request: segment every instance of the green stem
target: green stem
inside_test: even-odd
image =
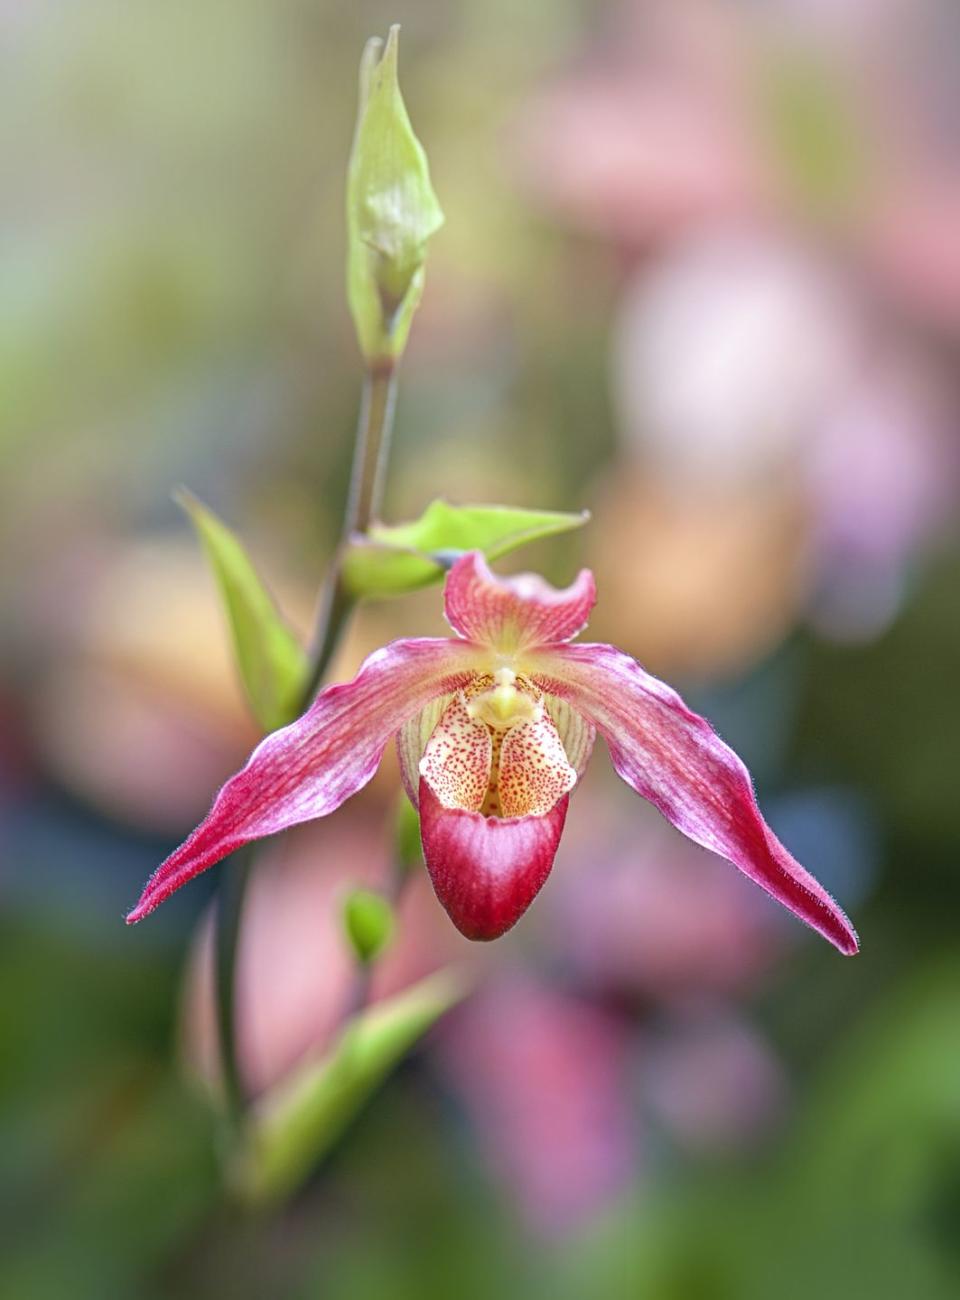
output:
[[[348,592],[344,588],[341,577],[340,550],[337,555],[320,595],[314,633],[314,641],[310,658],[310,672],[300,702],[299,712],[307,708],[318,692],[347,622],[354,602]]]
[[[373,366],[365,373],[350,489],[340,545],[319,598],[311,655],[311,669],[297,713],[305,711],[319,691],[355,602],[342,581],[342,560],[352,534],[365,532],[380,509],[395,410],[396,372],[393,362]],[[241,1122],[248,1100],[239,1063],[236,1035],[236,980],[238,948],[245,896],[255,857],[253,846],[246,846],[223,864],[216,925],[216,990],[218,1034],[225,1097],[229,1114],[237,1124]]]
[[[393,424],[396,395],[396,369],[394,361],[382,361],[372,366],[365,375],[350,493],[343,531],[343,542],[348,541],[351,534],[367,530],[379,511],[383,492]]]
[[[343,556],[353,534],[366,532],[380,508],[393,425],[396,395],[396,370],[393,363],[381,363],[367,371],[364,378],[349,496],[337,555],[330,569],[319,600],[311,656],[311,670],[300,707],[305,709],[317,694],[353,607],[354,599],[344,586],[342,578]]]
[[[235,982],[240,921],[247,884],[253,862],[253,853],[250,845],[243,847],[222,864],[217,901],[216,928],[216,1007],[224,1097],[229,1118],[235,1123],[239,1123],[245,1110],[247,1099],[239,1063],[236,1038],[235,997]]]

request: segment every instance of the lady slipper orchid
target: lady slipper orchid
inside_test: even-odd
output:
[[[738,757],[673,691],[611,645],[570,643],[585,625],[596,596],[593,575],[585,569],[568,589],[557,591],[536,575],[495,577],[478,551],[457,558],[446,578],[445,612],[457,638],[397,640],[369,656],[352,682],[327,687],[298,721],[268,736],[220,791],[207,818],[154,873],[127,922],[137,922],[187,881],[245,843],[330,813],[371,779],[390,738],[396,737],[404,785],[420,813],[424,856],[437,896],[459,930],[471,939],[494,939],[510,928],[526,910],[551,871],[571,795],[588,761],[597,731],[604,737],[617,773],[690,839],[727,859],[846,954],[857,952],[857,936],[841,909],[778,841],[759,812],[748,772]]]

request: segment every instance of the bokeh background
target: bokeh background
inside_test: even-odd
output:
[[[3,184],[0,200],[0,601],[0,1295],[25,1300],[230,1297],[641,1296],[661,1300],[951,1297],[960,1293],[960,807],[958,454],[960,307],[960,11],[952,0],[448,0],[165,0],[6,0],[0,6]],[[213,871],[132,932],[121,923],[146,874],[196,820],[256,737],[233,677],[214,588],[169,491],[183,481],[242,532],[293,621],[302,628],[336,536],[349,467],[360,370],[343,295],[343,182],[363,40],[400,20],[403,88],[446,214],[404,369],[386,518],[412,518],[432,497],[593,510],[590,527],[523,555],[557,582],[591,563],[602,595],[592,628],[677,684],[748,760],[771,823],[859,923],[863,955],[844,961],[711,855],[690,848],[613,778],[601,749],[575,801],[554,875],[518,931],[480,955],[480,990],[391,1079],[282,1214],[249,1222],[225,1209],[218,1174],[203,930]],[[249,1077],[264,1088],[332,1030],[350,976],[336,922],[338,890],[383,873],[396,774],[391,762],[355,804],[273,846],[253,892],[241,974],[242,1046]],[[395,986],[463,951],[421,879],[406,899],[404,934],[382,977]],[[388,636],[442,630],[436,589],[364,612],[342,651],[339,676]]]

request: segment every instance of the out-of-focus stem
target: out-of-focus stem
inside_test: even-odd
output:
[[[247,1100],[239,1062],[236,1037],[235,986],[240,919],[248,880],[254,857],[252,846],[244,846],[222,865],[217,900],[216,929],[216,1004],[222,1083],[227,1112],[233,1122],[240,1122]]]
[[[353,534],[367,531],[380,508],[393,425],[396,393],[396,370],[393,362],[380,362],[365,373],[349,494],[338,553],[330,569],[319,600],[311,654],[311,673],[304,691],[302,708],[306,708],[316,695],[343,632],[354,602],[352,596],[344,588],[342,577],[342,558]]]
[[[351,483],[340,543],[319,598],[311,654],[311,670],[301,697],[299,713],[310,705],[321,686],[355,603],[342,581],[342,561],[352,534],[365,532],[380,509],[393,424],[396,392],[396,370],[393,362],[384,362],[371,366],[365,373],[355,446]],[[236,980],[239,939],[246,889],[255,859],[254,846],[246,846],[223,865],[218,903],[216,934],[216,965],[217,1019],[224,1094],[229,1113],[236,1123],[241,1122],[248,1101],[239,1062],[236,1032]],[[365,987],[360,993],[361,1006],[367,996]]]

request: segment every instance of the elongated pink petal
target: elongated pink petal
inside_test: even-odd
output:
[[[609,645],[586,644],[558,647],[540,655],[535,679],[544,689],[568,699],[572,705],[588,716],[606,739],[616,772],[692,841],[725,857],[845,954],[858,952],[858,938],[847,917],[821,885],[799,865],[774,835],[758,809],[749,773],[737,755],[717,736],[705,719],[690,711],[673,690],[644,671],[634,660]]]
[[[450,626],[463,637],[486,646],[509,652],[570,640],[585,626],[596,599],[595,583],[591,571],[584,569],[567,589],[556,589],[538,575],[526,573],[505,579],[494,575],[480,552],[469,552],[456,561],[447,576],[445,590],[445,613]]]
[[[387,741],[410,716],[418,712],[433,696],[454,690],[472,677],[477,648],[453,639],[416,639],[394,642],[369,656],[352,682],[326,688],[300,720],[268,736],[252,753],[245,767],[222,787],[207,818],[152,876],[127,921],[138,922],[187,881],[244,844],[302,822],[325,816],[365,785],[374,774]]]
[[[438,898],[459,931],[473,940],[494,940],[514,925],[530,904],[551,871],[566,815],[570,795],[563,795],[545,815],[505,819],[483,817],[480,813],[445,808],[431,789],[426,779],[421,779],[419,797],[422,842],[425,860]]]

